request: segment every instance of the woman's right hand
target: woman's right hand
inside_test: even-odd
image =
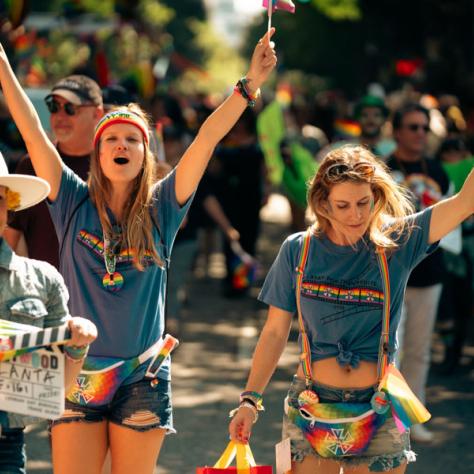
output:
[[[257,411],[247,406],[240,406],[237,412],[236,412],[229,425],[230,440],[246,443],[248,442],[251,434],[251,428],[255,421]]]

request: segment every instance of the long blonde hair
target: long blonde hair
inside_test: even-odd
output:
[[[411,230],[410,222],[405,218],[415,211],[409,197],[408,190],[398,185],[390,175],[387,166],[375,157],[369,150],[362,146],[346,145],[329,152],[323,160],[316,174],[310,182],[307,199],[310,208],[316,217],[316,221],[312,228],[316,235],[327,232],[331,226],[331,217],[327,208],[327,202],[331,188],[336,184],[347,182],[362,183],[370,184],[373,195],[373,202],[368,232],[370,240],[379,248],[392,249],[398,247],[397,241],[404,235],[408,235]]]
[[[124,210],[121,225],[122,230],[121,241],[132,252],[133,264],[138,270],[143,271],[145,255],[150,256],[156,264],[163,267],[163,261],[159,256],[153,238],[153,223],[150,211],[152,204],[152,190],[157,178],[156,173],[156,160],[144,139],[145,151],[142,169],[132,183],[132,189]],[[99,157],[100,141],[95,146],[91,162],[88,184],[90,197],[97,209],[104,236],[113,236],[113,229],[107,211],[107,197],[110,193],[110,182],[101,169]],[[132,103],[125,107],[119,107],[113,110],[125,110],[138,115],[149,125],[148,119],[144,111],[136,104]]]

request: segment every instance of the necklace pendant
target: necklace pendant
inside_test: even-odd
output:
[[[107,273],[103,278],[102,282],[103,286],[106,290],[111,292],[115,292],[119,291],[122,287],[124,282],[124,279],[122,275],[118,272],[115,272],[111,273]]]
[[[308,404],[312,404],[319,403],[319,398],[317,394],[312,390],[307,389],[303,391],[298,395],[298,404],[300,407],[305,405]]]

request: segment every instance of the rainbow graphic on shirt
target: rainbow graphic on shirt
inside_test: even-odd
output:
[[[383,306],[384,296],[383,292],[377,290],[365,288],[342,288],[335,286],[306,281],[302,283],[301,294],[306,297],[335,302],[340,303],[367,304],[374,304]]]
[[[104,251],[104,241],[99,237],[83,229],[78,232],[77,240],[80,244],[92,251],[94,255],[103,261]],[[136,254],[136,250],[132,248],[128,248],[120,250],[116,257],[116,264],[127,263],[133,263]],[[154,261],[151,251],[147,250],[144,256],[144,264],[151,265]]]

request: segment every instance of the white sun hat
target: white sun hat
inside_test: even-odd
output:
[[[33,176],[18,174],[9,174],[7,166],[3,156],[0,151],[0,186],[8,187],[8,189],[19,194],[20,198],[19,206],[14,209],[16,211],[22,210],[32,206],[38,203],[47,197],[50,192],[50,186],[48,182],[41,178]]]

